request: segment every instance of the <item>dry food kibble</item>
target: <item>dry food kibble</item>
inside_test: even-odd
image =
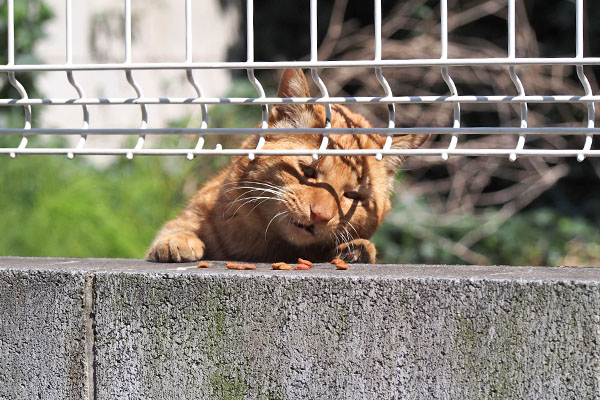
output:
[[[295,271],[296,270],[308,270],[312,267],[306,264],[298,264],[294,266]]]
[[[336,258],[331,261],[332,262],[330,263],[335,265],[337,269],[343,270],[347,270],[349,268],[347,263],[343,260],[338,258]]]
[[[256,265],[252,264],[243,264],[230,262],[226,262],[226,266],[228,269],[243,270],[256,270]]]
[[[209,268],[210,266],[211,265],[207,262],[200,262],[197,266],[197,268]]]
[[[234,269],[239,270],[243,269],[240,264],[230,262],[226,262],[226,267],[229,269]]]
[[[284,262],[278,262],[272,264],[272,268],[276,270],[291,270],[292,268],[292,266]]]
[[[300,258],[298,258],[298,263],[301,264],[306,265],[310,267],[314,266],[312,265],[314,264],[310,261]]]

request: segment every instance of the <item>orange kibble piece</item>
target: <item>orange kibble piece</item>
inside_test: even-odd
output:
[[[298,264],[294,266],[295,271],[296,270],[308,270],[312,267],[306,264]]]
[[[256,270],[256,265],[252,264],[235,263],[231,262],[226,262],[226,266],[228,269],[243,270]]]
[[[200,262],[197,267],[200,268],[209,268],[210,266],[211,265],[207,262]]]
[[[284,262],[278,262],[272,264],[272,268],[276,270],[291,270],[292,268],[292,266]]]
[[[347,263],[344,260],[337,258],[333,259],[330,263],[335,265],[337,269],[343,270],[347,270],[349,267]]]
[[[298,258],[298,263],[301,264],[308,265],[306,266],[312,267],[313,265],[314,264],[310,261],[300,258]]]
[[[226,262],[226,266],[229,270],[230,269],[242,270],[243,268],[241,264],[234,263],[230,262]]]

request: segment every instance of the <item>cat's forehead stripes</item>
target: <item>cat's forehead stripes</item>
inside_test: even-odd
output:
[[[331,156],[327,157],[321,157],[318,161],[318,165],[321,170],[330,170],[334,171],[338,175],[345,173],[348,171],[354,172],[358,176],[362,175],[362,162],[359,157],[347,156]]]
[[[318,170],[324,174],[328,180],[334,180],[338,182],[353,185],[355,185],[363,179],[365,170],[362,160],[358,157],[340,156],[328,156],[319,158],[318,162]]]
[[[342,120],[339,121],[343,127],[351,128],[360,127],[362,126],[357,125],[356,120],[355,122],[356,116],[354,119],[350,117],[348,109],[340,105],[333,105],[332,107],[333,113],[332,118],[333,122],[332,125],[336,125],[336,117],[338,117]]]

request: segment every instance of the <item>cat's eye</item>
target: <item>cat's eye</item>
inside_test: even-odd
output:
[[[355,191],[346,191],[348,192],[344,192],[344,197],[348,198],[352,200],[362,200],[362,197],[360,193]]]
[[[317,174],[317,173],[316,169],[310,166],[306,165],[301,165],[301,168],[303,173],[306,178],[312,179],[316,178]]]

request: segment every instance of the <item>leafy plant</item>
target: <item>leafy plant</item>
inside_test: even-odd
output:
[[[138,157],[131,161],[120,161],[102,170],[79,158],[72,160],[55,156],[20,156],[13,160],[6,157],[0,158],[0,188],[0,207],[2,214],[0,229],[3,233],[0,240],[0,255],[75,257],[142,257],[146,248],[161,225],[178,211],[184,202],[183,195],[187,176],[193,176],[191,162],[188,167],[167,168],[165,164],[173,160]]]
[[[373,239],[379,251],[378,258],[380,262],[399,263],[433,263],[456,264],[462,263],[516,265],[600,265],[600,229],[591,222],[582,218],[568,216],[550,208],[536,208],[518,213],[505,220],[499,221],[497,210],[491,208],[475,214],[459,211],[441,215],[429,205],[426,198],[412,196],[408,190],[394,197],[392,210]],[[484,235],[473,244],[472,232],[484,231],[488,228],[494,234]]]
[[[177,214],[203,181],[229,161],[229,157],[201,157],[191,162],[182,157],[137,157],[132,160],[121,158],[103,168],[91,164],[83,156],[71,160],[58,156],[20,156],[13,160],[5,156],[0,158],[0,207],[2,214],[0,221],[0,255],[27,256],[141,258],[162,224]],[[209,115],[212,125],[238,127],[256,125],[260,117],[260,109],[241,106],[211,108]],[[166,147],[193,147],[197,138],[180,139],[166,136],[160,144]],[[250,96],[253,89],[245,80],[234,86],[231,96]],[[196,115],[172,122],[173,126],[200,126],[200,117]],[[218,139],[225,145],[237,146],[241,138],[214,138],[208,137],[207,147],[215,144]],[[64,146],[58,138],[46,146]],[[31,146],[42,146],[40,139],[32,138]],[[10,138],[0,138],[0,146],[7,145]]]
[[[34,64],[38,61],[34,54],[33,50],[36,42],[44,36],[44,30],[46,23],[54,16],[51,9],[43,0],[20,0],[14,2],[14,40],[15,64]],[[0,5],[0,64],[8,64],[8,3],[3,1]],[[0,110],[0,126],[7,127],[23,127],[23,109],[19,107],[5,107]],[[35,88],[36,74],[30,72],[16,73],[16,78],[23,86],[30,97],[37,97],[38,93]],[[0,98],[19,98],[18,94],[15,88],[10,84],[6,74],[2,74],[0,80]]]

